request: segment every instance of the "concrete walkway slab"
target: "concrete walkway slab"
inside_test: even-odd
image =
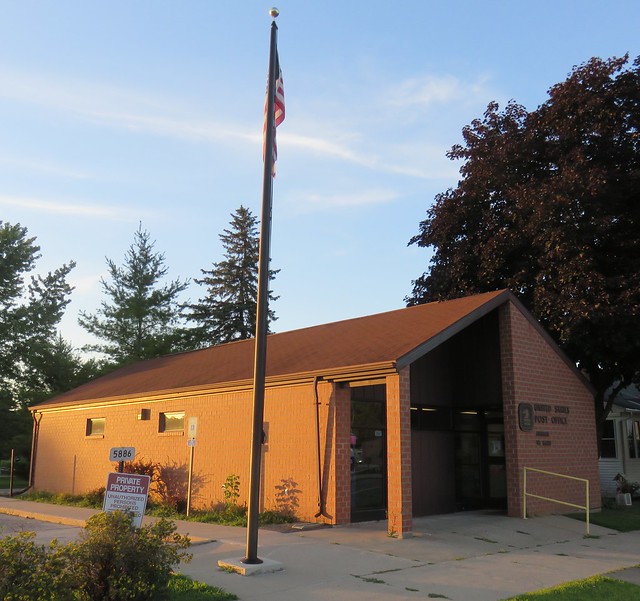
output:
[[[282,532],[259,530],[258,557],[282,564],[282,571],[245,577],[220,569],[217,561],[245,555],[246,529],[176,520],[178,533],[190,535],[196,544],[192,545],[193,561],[178,568],[183,574],[234,593],[243,601],[320,601],[335,597],[345,601],[394,601],[442,596],[452,601],[496,601],[520,594],[599,574],[606,574],[640,584],[640,537],[637,532],[621,533],[593,526],[590,537],[584,537],[584,524],[561,515],[522,520],[488,512],[471,512],[416,519],[414,537],[401,539],[387,537],[386,522],[358,524],[342,527]],[[0,497],[0,512],[29,515],[60,524],[79,523],[97,511],[45,505]]]

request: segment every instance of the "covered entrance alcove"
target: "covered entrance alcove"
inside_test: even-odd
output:
[[[506,475],[500,356],[499,321],[498,310],[494,310],[462,330],[411,364],[411,413],[413,516],[419,516],[471,509],[494,508],[506,508],[507,500]]]

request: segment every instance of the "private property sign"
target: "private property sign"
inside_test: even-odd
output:
[[[127,512],[132,515],[134,525],[139,528],[146,508],[150,482],[150,477],[146,475],[118,473],[109,473],[105,493],[103,508],[104,512],[121,511]]]

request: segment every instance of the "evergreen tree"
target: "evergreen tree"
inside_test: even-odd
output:
[[[0,221],[0,456],[6,457],[10,449],[15,448],[20,455],[28,456],[31,430],[31,419],[26,407],[51,391],[42,374],[43,358],[51,355],[57,339],[56,329],[69,302],[69,296],[72,289],[65,279],[75,264],[71,262],[44,276],[32,275],[28,284],[26,278],[40,257],[40,247],[36,245],[34,237],[28,238],[26,228]]]
[[[159,284],[168,272],[163,254],[154,251],[155,242],[150,242],[150,234],[140,226],[134,235],[134,241],[125,255],[124,265],[120,267],[107,257],[107,263],[110,280],[101,279],[102,287],[107,299],[102,301],[99,310],[94,314],[80,312],[79,324],[104,342],[86,346],[84,350],[102,352],[113,365],[117,366],[134,361],[156,357],[181,350],[182,331],[180,327],[182,309],[177,299],[178,295],[187,288],[188,281],[173,280],[163,285]]]
[[[224,259],[214,264],[210,270],[200,270],[204,277],[194,282],[206,287],[208,293],[195,304],[188,305],[189,312],[188,319],[197,323],[191,331],[196,346],[204,346],[251,338],[255,335],[259,254],[259,241],[258,220],[248,209],[241,205],[232,216],[229,229],[225,229],[219,237],[225,250]],[[270,309],[268,313],[270,322],[276,319],[274,311]],[[279,270],[270,271],[270,280],[274,279]],[[269,293],[269,300],[274,302],[278,298]]]

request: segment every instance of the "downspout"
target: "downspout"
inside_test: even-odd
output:
[[[15,493],[19,495],[29,490],[33,486],[35,470],[35,459],[37,451],[37,441],[39,433],[40,424],[43,414],[37,411],[33,411],[32,415],[33,419],[32,440],[29,473],[28,486],[22,490]]]
[[[318,483],[318,511],[314,516],[316,519],[325,513],[324,500],[324,494],[322,480],[321,442],[320,423],[320,405],[318,391],[319,376],[314,377],[313,385],[315,409],[316,427],[316,443]]]

